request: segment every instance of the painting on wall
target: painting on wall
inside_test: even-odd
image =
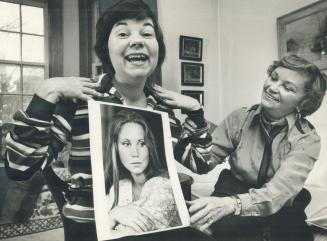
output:
[[[316,64],[321,69],[327,69],[327,1],[319,1],[319,2],[312,4],[280,17],[277,20],[278,34],[279,56],[280,57],[291,54],[296,54]]]
[[[202,54],[203,40],[200,38],[193,37],[187,36],[180,36],[179,54],[179,58],[181,59],[197,61],[202,61]]]
[[[185,86],[203,86],[204,84],[204,65],[199,63],[182,62],[181,67],[181,84]]]

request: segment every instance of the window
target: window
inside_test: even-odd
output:
[[[0,125],[4,122],[11,122],[13,113],[19,109],[26,108],[40,82],[44,80],[48,75],[46,36],[46,2],[38,0],[30,1],[29,0],[21,1],[0,1],[0,93]]]

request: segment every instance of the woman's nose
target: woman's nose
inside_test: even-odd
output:
[[[139,150],[137,146],[138,145],[133,145],[131,149],[132,158],[133,157],[138,157],[139,155]]]
[[[274,82],[270,84],[268,90],[269,91],[275,93],[277,93],[279,88],[279,85],[276,83]]]
[[[131,36],[129,44],[129,47],[137,47],[139,48],[144,46],[144,42],[140,35],[136,34],[135,34]]]

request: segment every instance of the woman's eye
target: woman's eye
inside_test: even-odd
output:
[[[123,142],[122,145],[126,147],[130,146],[130,143],[128,142]]]
[[[295,92],[295,90],[293,88],[286,85],[285,84],[284,88],[286,91],[291,92]]]
[[[270,79],[275,82],[276,81],[278,80],[278,77],[277,77],[273,75],[272,76],[271,74]]]
[[[154,33],[150,32],[145,32],[144,34],[143,32],[143,37],[150,38],[154,37]]]
[[[119,32],[118,35],[119,37],[124,38],[128,36],[129,35],[125,32]]]
[[[144,147],[145,146],[145,142],[143,141],[142,141],[138,143],[141,145],[139,146]]]

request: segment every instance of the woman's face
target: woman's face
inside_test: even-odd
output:
[[[134,20],[130,19],[117,22],[113,27],[109,36],[108,45],[109,54],[115,73],[116,80],[124,82],[134,80],[138,85],[137,79],[146,80],[155,69],[157,65],[159,49],[155,33],[153,21],[149,18],[142,20]]]
[[[144,132],[143,128],[140,124],[131,122],[123,125],[118,136],[118,150],[120,159],[124,167],[133,175],[138,175],[143,174],[149,163],[149,153],[148,148],[145,143],[144,136]]]
[[[268,118],[273,120],[277,120],[282,118],[286,116],[295,110],[295,108],[299,106],[300,102],[304,99],[306,95],[305,90],[305,85],[308,80],[307,77],[295,71],[282,67],[277,67],[268,78],[265,83],[263,89],[261,101],[262,106],[264,111]]]

